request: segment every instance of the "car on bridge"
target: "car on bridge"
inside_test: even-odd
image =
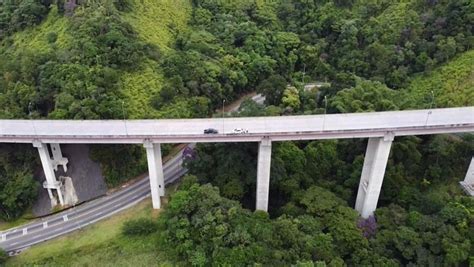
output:
[[[208,128],[204,130],[204,134],[218,134],[218,130],[213,128]]]
[[[233,134],[244,134],[248,133],[248,130],[246,129],[240,128],[236,128],[230,133]]]

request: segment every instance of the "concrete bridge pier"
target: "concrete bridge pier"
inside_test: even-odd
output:
[[[256,202],[256,210],[268,211],[269,188],[270,178],[271,156],[271,141],[268,137],[264,137],[259,143],[258,159],[257,174]]]
[[[474,157],[472,157],[471,160],[469,167],[464,180],[460,182],[461,185],[468,195],[469,194],[470,196],[474,196]]]
[[[62,156],[62,151],[61,153],[60,145],[57,143],[52,143],[48,145],[50,146],[53,157],[53,162],[52,160],[53,168],[56,172],[59,165],[62,165],[64,172],[67,172],[67,169],[68,159]]]
[[[360,213],[361,217],[366,218],[372,215],[376,209],[381,189],[392,142],[394,138],[393,134],[387,134],[386,136],[382,137],[369,138],[368,144],[364,161],[356,202],[355,209]]]
[[[154,209],[161,209],[161,201],[160,197],[165,195],[165,189],[163,169],[160,144],[156,143],[155,144],[150,141],[146,141],[144,144],[145,150],[146,148],[148,166],[149,172],[149,177],[151,189],[151,193],[153,206]]]
[[[48,194],[51,200],[51,203],[53,207],[58,204],[57,203],[56,199],[53,193],[53,190],[56,190],[60,205],[64,205],[64,200],[63,195],[61,189],[61,183],[56,178],[53,165],[55,165],[51,159],[47,144],[37,141],[33,142],[33,146],[37,148],[39,153],[46,180],[43,184],[43,187],[48,190]],[[56,145],[59,147],[59,144]]]

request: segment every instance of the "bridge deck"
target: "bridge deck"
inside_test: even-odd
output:
[[[258,141],[264,136],[268,136],[274,141],[286,140],[326,139],[339,138],[360,138],[382,136],[391,131],[395,136],[406,135],[416,135],[461,132],[474,132],[474,107],[455,108],[362,113],[268,117],[223,118],[192,119],[150,120],[0,120],[0,142],[7,142],[30,143],[36,140],[51,143],[142,143],[146,139],[163,143],[196,142],[237,142]],[[236,135],[230,134],[234,128],[241,128],[248,129],[248,134]],[[205,128],[216,128],[220,134],[202,134]]]

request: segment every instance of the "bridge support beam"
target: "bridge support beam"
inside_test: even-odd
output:
[[[154,209],[161,209],[161,201],[160,197],[165,195],[164,177],[163,170],[160,144],[154,144],[149,141],[144,143],[145,150],[146,148],[148,166],[149,172],[149,177],[151,189],[151,193],[153,206]]]
[[[48,194],[51,200],[52,206],[56,206],[57,202],[51,190],[56,190],[59,201],[61,205],[64,205],[64,201],[61,189],[61,182],[57,181],[53,167],[53,162],[50,156],[47,145],[41,142],[35,141],[32,145],[37,148],[39,153],[46,180],[43,184],[43,187],[48,190]]]
[[[391,146],[393,139],[393,135],[386,135],[385,137],[369,138],[368,144],[364,161],[356,202],[355,208],[364,219],[372,215],[376,209],[378,200],[380,193]]]
[[[51,143],[50,145],[49,143],[53,156],[53,162],[52,160],[53,168],[56,172],[58,167],[60,165],[62,165],[64,172],[67,172],[67,169],[68,159],[62,156],[60,145],[56,143]]]
[[[269,189],[270,178],[271,156],[271,141],[267,136],[260,141],[259,146],[258,156],[257,177],[256,202],[256,210],[268,211]]]
[[[468,170],[465,177],[464,181],[460,182],[461,185],[468,195],[469,194],[470,196],[474,196],[474,157],[472,157],[471,160]]]

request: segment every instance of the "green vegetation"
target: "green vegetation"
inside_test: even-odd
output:
[[[121,93],[126,100],[123,104],[129,119],[141,119],[148,118],[146,119],[161,118],[160,113],[152,107],[153,96],[159,93],[163,82],[163,75],[157,70],[155,61],[151,60],[147,60],[142,63],[141,70],[134,72],[126,72],[121,75],[121,81],[122,86]]]
[[[186,30],[188,21],[191,16],[192,7],[189,1],[181,0],[177,1],[167,0],[162,1],[156,0],[130,0],[130,8],[123,13],[123,17],[134,29],[137,32],[138,36],[146,42],[162,49],[165,53],[170,50],[174,42],[174,36],[178,33]]]
[[[129,23],[137,33],[139,39],[160,49],[155,53],[168,53],[172,48],[175,35],[179,32],[186,30],[191,11],[191,4],[187,1],[167,1],[148,0],[144,1],[134,0],[130,2],[130,8],[121,14],[123,19]],[[133,72],[126,72],[121,75],[122,93],[125,99],[124,104],[130,119],[159,118],[167,117],[167,111],[160,112],[153,108],[153,102],[154,96],[158,95],[164,82],[162,71],[159,67],[159,62],[153,59],[149,59],[141,63],[140,69]]]
[[[401,207],[393,205],[379,209],[376,214],[377,221],[372,217],[366,220],[359,219],[357,214],[346,202],[324,188],[312,186],[305,190],[298,191],[299,197],[293,204],[298,213],[294,215],[285,214],[271,220],[265,212],[252,212],[243,208],[236,202],[220,196],[218,189],[208,184],[200,186],[191,181],[197,178],[187,176],[184,181],[181,190],[172,196],[170,203],[158,219],[160,236],[158,248],[167,252],[167,256],[186,265],[206,266],[211,265],[250,265],[256,263],[266,265],[289,265],[301,261],[311,261],[332,266],[340,266],[345,263],[351,266],[394,266],[410,264],[423,265],[429,264],[442,265],[455,265],[468,259],[471,249],[470,241],[462,236],[469,233],[469,224],[474,216],[474,201],[468,196],[449,201],[438,212],[428,215],[415,211],[408,212]]]
[[[208,0],[178,1],[137,0],[103,1],[79,1],[7,0],[0,5],[0,118],[103,119],[189,118],[210,116],[224,99],[229,102],[246,93],[257,91],[266,97],[266,107],[245,100],[238,116],[255,116],[375,111],[474,105],[472,11],[472,1],[373,0],[303,1],[220,1]],[[187,165],[201,186],[187,179],[158,221],[159,232],[147,231],[155,222],[147,220],[132,221],[123,228],[125,235],[103,243],[69,250],[74,255],[86,255],[97,249],[107,256],[95,254],[83,261],[123,263],[109,259],[123,249],[126,258],[138,246],[145,246],[145,264],[151,265],[164,257],[156,251],[167,251],[166,258],[188,265],[241,265],[259,263],[266,265],[405,265],[466,265],[474,260],[473,199],[463,197],[457,183],[464,175],[474,147],[473,136],[468,134],[397,138],[393,146],[376,215],[361,221],[352,209],[361,171],[366,144],[365,140],[341,140],[318,142],[280,142],[272,147],[270,215],[250,212],[255,202],[256,144],[199,145]],[[5,153],[0,158],[0,210],[5,220],[20,217],[33,199],[36,186],[31,173],[37,164],[27,156]],[[92,154],[101,164],[109,185],[115,186],[146,169],[143,148],[136,146],[96,146]],[[330,86],[305,90],[303,84],[316,80],[329,82]],[[70,259],[57,250],[52,255],[60,265],[68,265]],[[46,259],[36,254],[28,263],[46,264]],[[144,235],[143,242],[135,243],[134,235]],[[137,263],[134,256],[126,264]]]
[[[28,208],[25,212],[24,210],[23,213],[21,216],[14,219],[10,219],[6,221],[0,221],[0,231],[6,230],[12,228],[31,222],[31,220],[35,218],[35,217]]]
[[[48,117],[55,119],[76,119],[138,118],[163,118],[168,111],[159,112],[152,107],[153,96],[159,93],[163,80],[158,61],[161,50],[169,50],[174,32],[185,28],[190,6],[188,2],[183,1],[178,7],[171,2],[147,3],[154,7],[145,10],[145,4],[141,1],[134,1],[129,12],[122,13],[107,3],[88,3],[67,5],[59,1],[57,5],[44,4],[51,10],[44,9],[42,18],[26,26],[37,24],[44,18],[43,22],[34,27],[21,27],[3,31],[0,53],[0,70],[3,74],[0,79],[0,118]],[[102,164],[108,185],[116,185],[124,180],[142,173],[145,169],[142,148],[128,147],[118,148],[123,156],[118,164],[107,155],[118,149],[108,147],[92,154]],[[0,4],[1,12],[27,12],[20,8],[14,10],[17,4],[39,5],[34,1],[18,1],[13,3],[7,2]],[[145,27],[132,29],[131,25],[140,26],[146,16],[149,23]],[[158,29],[151,41],[147,39],[150,29]],[[134,156],[127,165],[122,162],[128,158],[124,155]],[[162,21],[152,21],[152,17],[163,17]],[[13,24],[0,24],[9,29]]]
[[[414,102],[413,107],[428,107],[431,102],[431,90],[434,95],[434,107],[474,106],[474,71],[473,67],[474,57],[474,49],[460,55],[455,59],[442,66],[435,69],[431,72],[415,77],[406,89],[406,93]]]
[[[72,37],[68,31],[69,22],[67,18],[60,14],[57,8],[53,7],[45,19],[43,23],[35,27],[31,27],[16,33],[12,37],[12,42],[15,49],[11,53],[20,53],[24,51],[29,51],[33,53],[40,51],[44,52],[49,50],[51,52],[57,48],[63,49],[69,47],[72,41]],[[52,34],[56,38],[51,39]]]
[[[0,144],[0,219],[8,221],[19,217],[29,208],[36,196],[37,190],[39,186],[38,182],[33,179],[33,172],[36,165],[36,159],[34,155],[34,151],[32,147],[27,145],[22,145]]]
[[[141,219],[136,219],[128,221],[125,222],[122,228],[122,233],[129,236],[144,236],[149,235],[157,231],[157,226],[156,222],[148,218],[139,218]]]
[[[8,254],[2,249],[0,249],[0,264],[4,264],[7,260],[8,258]]]
[[[95,266],[99,264],[102,266],[152,266],[159,262],[163,264],[167,263],[161,252],[157,251],[154,245],[156,237],[151,235],[135,237],[125,236],[120,233],[125,220],[143,218],[149,220],[151,212],[153,213],[150,200],[145,200],[137,205],[118,214],[73,233],[67,236],[52,240],[33,247],[24,252],[20,255],[12,258],[7,262],[7,266]]]
[[[11,0],[2,2],[0,13],[0,40],[12,33],[23,29],[29,26],[39,24],[46,15],[48,13],[48,9],[51,2],[47,0],[45,1],[36,1],[32,0],[24,1],[15,1]]]
[[[101,167],[108,186],[113,187],[117,186],[129,179],[137,176],[147,171],[146,155],[141,146],[135,145],[95,145],[91,147],[91,159],[102,162]],[[120,158],[116,156],[120,154]],[[123,163],[127,161],[127,165]]]

